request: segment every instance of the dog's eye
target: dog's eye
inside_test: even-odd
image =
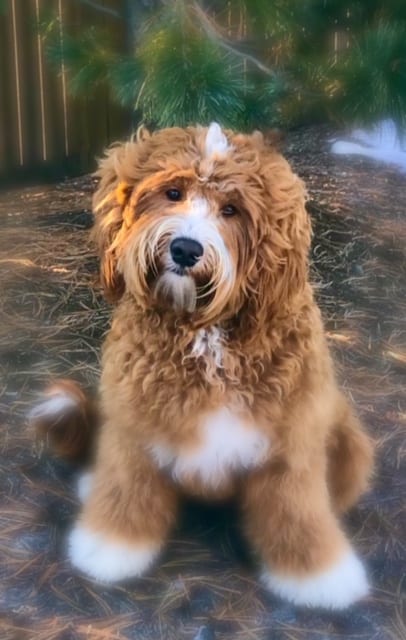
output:
[[[232,216],[238,213],[237,207],[231,204],[226,204],[228,205],[223,206],[221,211],[224,216]]]
[[[171,188],[166,191],[166,195],[169,200],[174,201],[180,201],[182,197],[182,194],[180,190],[176,188]]]

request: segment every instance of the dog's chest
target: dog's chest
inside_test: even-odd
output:
[[[179,415],[179,425],[172,425],[176,431],[185,433],[185,438],[177,444],[172,444],[170,438],[157,441],[149,445],[149,449],[157,465],[168,472],[174,480],[188,487],[195,483],[209,490],[221,489],[233,477],[242,471],[260,466],[269,456],[270,444],[268,435],[256,425],[254,420],[241,404],[240,399],[224,390],[224,404],[217,409],[204,411],[195,415]],[[219,381],[223,384],[227,377],[227,337],[220,327],[211,327],[197,332],[191,345],[189,354],[203,369],[206,386],[209,390],[212,384],[219,393]]]
[[[167,443],[162,442],[153,444],[150,449],[154,459],[160,468],[166,469],[176,481],[180,482],[195,479],[208,488],[215,489],[221,486],[230,476],[239,472],[259,466],[265,461],[269,453],[270,444],[268,436],[249,421],[226,407],[213,412],[209,413],[196,420],[195,437],[193,442],[175,447]]]

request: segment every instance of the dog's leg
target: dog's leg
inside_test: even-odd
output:
[[[347,511],[367,488],[372,471],[373,461],[373,448],[372,441],[364,431],[360,422],[353,413],[345,398],[340,396],[337,411],[337,422],[330,435],[328,446],[328,479],[333,506],[339,512]]]
[[[91,475],[86,475],[86,486],[79,489],[84,502],[79,519],[69,537],[69,556],[73,565],[93,579],[104,582],[113,582],[140,575],[148,569],[161,549],[175,518],[177,500],[173,486],[154,466],[142,447],[125,445],[118,430],[108,425],[103,425],[95,467]]]
[[[243,503],[247,535],[254,548],[260,555],[265,565],[263,576],[266,586],[275,593],[299,605],[339,609],[344,608],[368,593],[368,584],[363,566],[351,548],[331,509],[325,475],[325,464],[319,461],[313,461],[301,470],[295,470],[281,462],[258,471],[248,477],[244,490]]]

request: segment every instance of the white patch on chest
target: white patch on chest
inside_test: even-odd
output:
[[[198,426],[198,432],[199,442],[194,446],[175,449],[167,444],[155,444],[149,448],[156,462],[160,468],[168,468],[176,481],[182,483],[182,479],[197,477],[205,486],[215,489],[232,473],[256,467],[264,462],[269,452],[269,440],[266,435],[227,408],[223,408],[204,417]]]
[[[197,333],[192,348],[192,355],[196,357],[207,357],[212,358],[214,364],[217,368],[221,368],[223,363],[223,335],[221,330],[216,327],[212,327],[209,329],[200,329]]]

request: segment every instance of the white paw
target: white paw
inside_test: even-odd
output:
[[[77,480],[77,494],[79,499],[82,504],[87,500],[90,494],[92,485],[93,473],[91,472],[85,472],[80,474]]]
[[[97,581],[109,583],[123,580],[128,578],[140,576],[149,568],[159,551],[159,545],[153,544],[146,544],[134,545],[109,541],[103,534],[95,533],[78,524],[70,534],[68,542],[68,553],[71,563],[78,569]]]
[[[313,607],[321,607],[331,609],[344,609],[368,594],[369,589],[365,569],[355,554],[350,550],[341,558],[340,562],[333,566],[329,570],[307,577],[295,577],[272,573],[267,570],[263,573],[262,578],[266,586],[273,592],[295,604]]]

